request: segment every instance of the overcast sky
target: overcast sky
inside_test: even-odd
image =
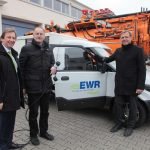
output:
[[[80,2],[94,9],[101,9],[108,8],[113,11],[116,15],[132,13],[136,12],[140,12],[141,11],[141,7],[148,8],[149,11],[150,9],[150,0],[77,0]]]

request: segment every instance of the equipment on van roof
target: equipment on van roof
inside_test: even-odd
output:
[[[45,27],[45,31],[48,32],[57,32],[57,33],[70,35],[76,37],[84,38],[90,41],[92,41],[105,44],[108,46],[115,52],[116,48],[120,47],[120,35],[122,31],[127,30],[131,31],[133,36],[133,43],[143,48],[145,53],[145,56],[150,57],[150,12],[146,9],[142,8],[140,12],[133,13],[131,14],[127,14],[115,16],[115,15],[112,11],[107,8],[93,11],[95,10],[83,10],[81,19],[78,21],[73,21],[69,23],[66,25],[66,29],[60,28],[60,26],[59,25],[55,25],[52,21],[50,25],[46,25]],[[29,32],[25,35],[31,34],[33,32]]]

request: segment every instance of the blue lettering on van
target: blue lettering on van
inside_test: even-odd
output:
[[[96,88],[100,88],[100,81],[81,81],[80,84],[80,89],[85,89]]]

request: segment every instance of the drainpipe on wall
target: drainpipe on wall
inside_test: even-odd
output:
[[[4,0],[0,0],[0,36],[2,33],[2,9],[3,5],[7,3],[8,2]]]

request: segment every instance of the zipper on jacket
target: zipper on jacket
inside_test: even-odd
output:
[[[45,70],[43,68],[44,64],[43,63],[43,59],[44,51],[41,51],[42,54],[41,57],[42,70],[42,93],[44,90],[44,79],[43,74],[44,74],[43,70]]]

